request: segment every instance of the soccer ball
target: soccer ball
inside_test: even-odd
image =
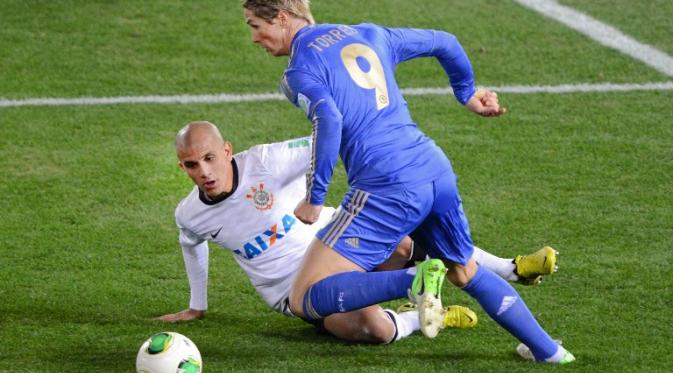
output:
[[[163,332],[151,336],[148,340],[143,343],[138,352],[136,360],[136,372],[141,373],[201,373],[203,365],[200,353],[195,344],[187,337],[178,333],[172,332]]]

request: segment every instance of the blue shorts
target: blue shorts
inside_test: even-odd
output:
[[[439,179],[407,188],[397,192],[385,194],[375,194],[352,188],[347,194],[329,223],[318,232],[317,236],[323,243],[365,270],[370,271],[387,259],[402,239],[408,235],[426,249],[430,257],[445,259],[463,265],[472,257],[473,245],[470,235],[469,226],[462,207],[462,202],[457,190],[455,174],[449,173]]]

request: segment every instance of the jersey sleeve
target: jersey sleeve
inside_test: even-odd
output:
[[[476,91],[472,66],[467,55],[455,36],[443,31],[420,29],[396,28],[387,28],[389,42],[394,52],[395,64],[419,57],[434,57],[438,60],[448,77],[456,99],[463,105],[469,100]]]
[[[209,254],[207,241],[192,232],[181,224],[176,216],[176,222],[180,230],[179,237],[179,241],[182,248],[182,252],[190,288],[190,301],[189,308],[204,311],[207,309],[207,294],[208,266]]]
[[[307,189],[306,202],[316,205],[323,205],[326,197],[328,186],[336,164],[340,147],[343,118],[325,84],[317,77],[309,72],[293,69],[286,72],[286,82],[291,93],[288,97],[296,105],[303,109],[307,117],[312,123],[311,139],[312,143],[310,160],[307,175]]]
[[[303,137],[279,143],[270,144],[265,146],[265,150],[262,155],[262,161],[265,167],[273,177],[284,185],[295,180],[300,177],[304,177],[309,168],[311,157],[311,141],[310,137]]]
[[[189,307],[192,309],[205,311],[207,308],[207,291],[209,254],[207,241],[205,241],[195,246],[182,246],[183,256],[188,277],[190,289],[190,300]]]

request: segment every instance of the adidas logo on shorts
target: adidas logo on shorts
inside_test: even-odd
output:
[[[351,246],[355,248],[358,248],[359,246],[359,238],[355,237],[352,237],[345,240],[345,242]]]

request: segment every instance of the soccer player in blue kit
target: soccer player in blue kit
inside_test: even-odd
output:
[[[478,265],[472,257],[473,245],[450,161],[433,141],[421,132],[411,118],[394,76],[395,65],[419,57],[435,57],[447,74],[457,100],[474,113],[487,117],[503,115],[496,93],[476,88],[470,61],[455,37],[443,31],[416,29],[388,28],[373,24],[355,25],[315,24],[307,0],[246,0],[243,5],[253,41],[275,56],[289,56],[289,62],[281,82],[281,89],[292,103],[302,109],[312,124],[312,157],[307,179],[307,194],[294,211],[298,219],[310,224],[318,219],[338,155],[343,160],[350,188],[329,224],[320,230],[307,252],[290,294],[290,309],[296,315],[308,320],[318,320],[330,314],[354,310],[384,301],[404,297],[409,289],[418,304],[422,330],[427,337],[434,337],[441,327],[441,287],[445,277],[478,301],[487,314],[523,343],[537,362],[568,363],[576,359],[541,328],[515,289],[497,275]],[[434,258],[419,265],[417,273],[408,270],[369,272],[388,257],[402,238],[408,234]]]

